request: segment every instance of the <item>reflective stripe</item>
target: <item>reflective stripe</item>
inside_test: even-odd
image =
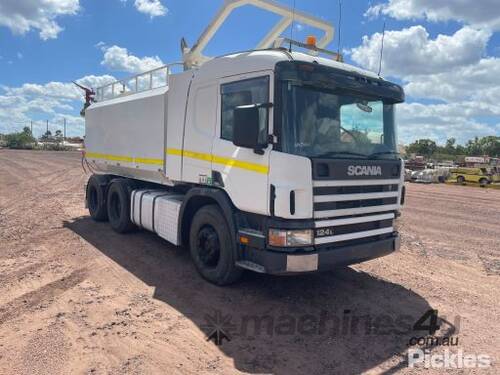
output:
[[[134,158],[134,162],[137,163],[146,164],[163,165],[164,161],[162,159],[144,158]]]
[[[315,223],[315,228],[346,225],[362,223],[369,222],[385,220],[394,219],[395,217],[394,213],[387,213],[389,214],[376,215],[372,215],[359,217],[338,219],[317,221]]]
[[[379,185],[398,184],[402,183],[400,179],[372,179],[368,180],[313,180],[313,187],[320,187],[341,186],[356,186]]]
[[[114,161],[118,161],[132,163],[142,164],[159,165],[163,165],[164,161],[162,159],[146,158],[135,158],[127,156],[117,155],[106,154],[100,153],[86,152],[85,155],[86,158],[96,159],[100,159]]]
[[[358,232],[349,233],[335,236],[322,237],[314,239],[315,244],[320,244],[336,242],[354,239],[364,238],[365,237],[374,236],[382,234],[391,233],[393,232],[393,227],[387,227],[389,228],[384,228],[373,230]]]
[[[395,191],[396,192],[381,192],[369,193],[347,194],[321,195],[314,195],[314,202],[318,203],[321,202],[334,202],[343,201],[360,200],[364,200],[382,198],[397,197],[399,192]]]
[[[165,150],[167,154],[171,155],[182,156],[214,163],[219,164],[226,166],[238,168],[247,170],[263,174],[269,174],[269,167],[265,165],[258,164],[220,156],[209,154],[177,149],[169,149]]]

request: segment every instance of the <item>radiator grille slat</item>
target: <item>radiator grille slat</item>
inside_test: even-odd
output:
[[[320,246],[330,244],[335,246],[347,244],[353,242],[359,243],[392,235],[395,215],[393,211],[399,210],[399,196],[400,180],[393,179],[389,180],[373,179],[375,180],[313,180],[313,203],[315,223],[315,244]]]

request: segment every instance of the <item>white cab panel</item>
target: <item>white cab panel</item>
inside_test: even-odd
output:
[[[275,215],[282,218],[301,219],[312,218],[313,214],[313,210],[312,175],[311,162],[308,158],[300,156],[273,151],[270,157],[270,168],[269,183],[275,186],[275,192],[276,196],[274,205]],[[290,193],[293,191],[295,195],[295,213],[291,214],[290,199]]]
[[[224,188],[234,205],[240,210],[269,216],[269,185],[268,181],[269,169],[269,157],[271,150],[271,145],[264,149],[262,155],[256,153],[251,149],[235,146],[232,141],[221,138],[222,111],[221,104],[221,93],[219,89],[218,94],[218,102],[216,136],[213,143],[212,158],[212,169],[220,173],[224,184]],[[222,85],[262,77],[269,77],[269,100],[273,100],[273,77],[271,71],[250,73],[221,79],[218,84]],[[272,130],[273,108],[269,112],[269,124],[268,135]]]

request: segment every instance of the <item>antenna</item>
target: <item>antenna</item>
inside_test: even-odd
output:
[[[379,61],[379,65],[378,76],[380,77],[382,66],[383,51],[384,45],[385,31],[386,23],[384,19],[383,27],[381,45],[380,56]]]
[[[342,0],[339,0],[339,11],[338,30],[338,44],[337,57],[337,61],[340,61],[341,39],[341,35],[342,9]]]
[[[296,0],[294,0],[293,3],[292,20],[290,32],[290,38],[289,51],[291,54],[292,50],[293,30],[294,29],[295,17],[296,4]]]

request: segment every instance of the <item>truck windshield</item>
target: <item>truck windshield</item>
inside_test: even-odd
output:
[[[310,157],[341,158],[357,157],[362,158],[375,158],[393,159],[398,157],[394,118],[394,106],[374,97],[364,97],[351,93],[343,94],[342,90],[326,88],[290,81],[282,81],[281,142],[281,147],[283,152]]]

